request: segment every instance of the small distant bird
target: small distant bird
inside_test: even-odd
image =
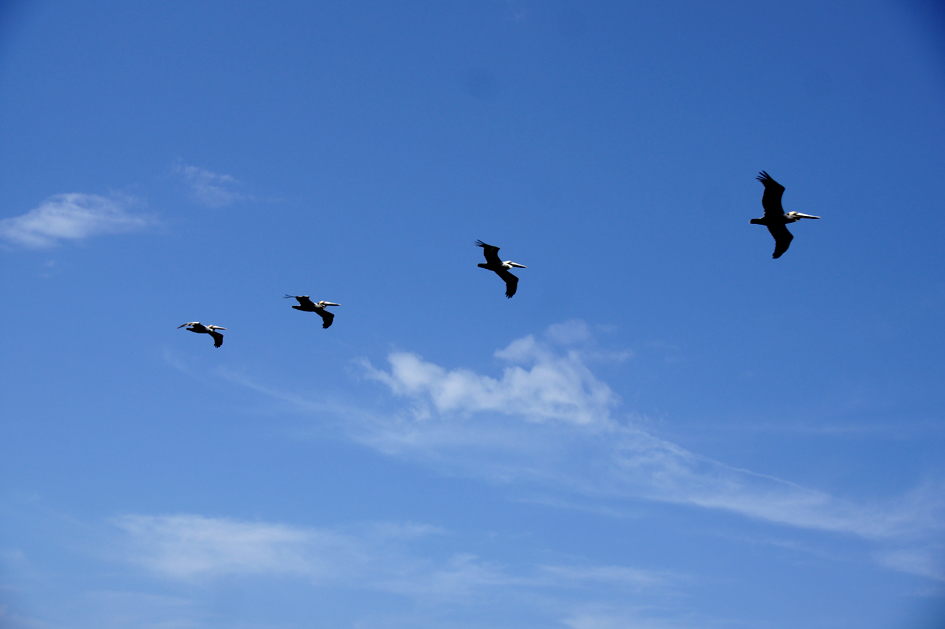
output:
[[[292,308],[302,311],[309,312],[314,312],[320,315],[323,321],[323,328],[327,329],[332,324],[334,316],[331,312],[326,309],[326,306],[340,306],[340,304],[324,301],[313,303],[308,295],[294,296],[286,294],[283,298],[295,298],[299,303],[299,305],[293,305]]]
[[[189,322],[177,327],[178,329],[187,326],[187,330],[197,333],[206,333],[211,335],[214,340],[214,347],[219,348],[223,342],[223,335],[215,330],[224,330],[227,328],[213,325],[204,325],[198,322]]]
[[[819,219],[820,217],[792,211],[787,213],[783,211],[781,200],[785,188],[768,175],[765,171],[761,171],[757,179],[762,182],[765,188],[762,201],[765,212],[763,218],[750,220],[750,224],[758,224],[765,225],[775,240],[776,246],[772,257],[777,259],[787,250],[794,236],[786,229],[786,224],[795,222],[802,218],[813,219]]]
[[[498,254],[499,248],[485,243],[478,239],[475,244],[484,249],[484,255],[487,263],[481,263],[476,266],[493,271],[505,281],[506,285],[506,297],[510,298],[516,293],[518,281],[518,277],[510,273],[508,270],[514,267],[521,268],[528,268],[523,265],[510,261],[500,261]]]

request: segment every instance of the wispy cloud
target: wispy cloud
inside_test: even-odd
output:
[[[903,550],[880,557],[882,565],[933,576],[924,566],[928,541],[945,526],[945,495],[939,482],[927,482],[900,496],[867,502],[838,495],[704,457],[657,435],[634,415],[618,412],[620,399],[591,369],[601,360],[625,359],[629,354],[599,352],[586,324],[571,322],[516,340],[493,354],[500,366],[496,375],[437,365],[411,352],[390,352],[387,368],[374,367],[367,359],[358,362],[367,381],[381,384],[391,396],[373,410],[358,404],[311,402],[299,395],[253,384],[248,377],[229,378],[306,412],[319,408],[320,433],[324,434],[326,411],[337,418],[335,429],[354,441],[393,457],[422,463],[444,472],[486,479],[543,495],[542,501],[599,512],[629,515],[639,500],[678,504],[725,511],[785,526],[849,534]],[[915,549],[918,558],[909,558],[907,548]]]
[[[325,584],[368,589],[428,599],[462,600],[484,589],[511,586],[530,588],[573,588],[606,585],[630,591],[667,589],[674,579],[673,575],[620,566],[548,565],[512,568],[484,560],[474,554],[458,552],[441,559],[431,559],[410,546],[447,533],[437,527],[412,523],[378,523],[334,529],[300,527],[264,522],[252,522],[188,514],[168,516],[126,515],[111,521],[125,536],[121,547],[124,558],[162,577],[191,583],[232,576],[292,576],[305,578],[315,585]]]
[[[898,549],[877,553],[877,560],[883,565],[900,571],[927,577],[940,581],[945,581],[945,572],[942,568],[945,564],[942,560],[945,553],[940,545],[933,545],[928,547],[918,549],[912,548]]]
[[[870,539],[889,538],[939,526],[943,502],[933,487],[921,487],[892,503],[864,505],[781,479],[734,467],[697,454],[650,433],[630,421],[618,421],[613,415],[619,399],[605,383],[599,381],[588,367],[588,354],[573,344],[582,342],[578,323],[570,335],[552,327],[542,341],[527,335],[494,354],[505,366],[497,378],[462,369],[447,369],[407,352],[391,352],[387,371],[363,362],[367,378],[384,384],[394,396],[407,402],[405,410],[363,422],[353,437],[389,454],[430,460],[469,473],[510,481],[534,481],[550,487],[596,499],[637,498],[726,510],[795,527],[852,533]]]
[[[191,165],[184,164],[178,160],[173,166],[173,172],[182,176],[184,180],[188,185],[194,199],[203,204],[215,208],[222,207],[251,197],[233,190],[239,183],[235,178],[227,174],[219,174]]]
[[[0,220],[0,238],[16,245],[31,248],[47,248],[67,240],[81,240],[94,235],[119,233],[141,229],[155,223],[153,218],[143,214],[130,212],[130,208],[141,205],[141,201],[128,197],[104,197],[92,194],[69,193],[51,196],[39,206],[23,215]]]
[[[563,624],[571,629],[624,629],[628,628],[639,629],[691,629],[708,626],[706,621],[698,622],[688,622],[684,620],[676,619],[652,618],[653,609],[639,610],[596,610],[586,611],[572,616],[563,620]],[[717,625],[712,621],[711,626]]]
[[[319,534],[278,524],[250,523],[188,515],[156,517],[150,516],[128,515],[115,520],[113,524],[127,533],[134,545],[134,558],[151,571],[173,578],[190,579],[228,574],[314,573],[319,569],[303,551],[316,547],[336,548],[344,542],[336,536],[323,532]]]

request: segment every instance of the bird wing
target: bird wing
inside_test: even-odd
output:
[[[315,309],[318,315],[319,314],[323,320],[323,328],[326,329],[330,327],[333,321],[334,317],[333,313],[324,308]]]
[[[298,296],[296,298],[300,305],[309,308],[315,308],[315,305],[308,296]]]
[[[765,216],[772,215],[782,216],[784,212],[781,201],[785,188],[768,175],[765,171],[761,171],[756,179],[762,182],[765,188],[762,201],[763,207],[765,211]]]
[[[507,289],[506,292],[506,297],[511,298],[516,293],[518,281],[517,277],[508,271],[503,269],[504,270],[496,271],[499,276],[505,281]]]
[[[215,330],[210,330],[209,333],[214,339],[214,347],[219,348],[223,343],[223,335]]]
[[[199,322],[189,322],[178,326],[177,330],[178,329],[187,326],[199,325]]]
[[[484,250],[484,255],[488,264],[494,266],[501,266],[502,263],[498,255],[499,247],[489,245],[480,240],[476,240],[476,245],[482,247]]]
[[[775,225],[769,225],[768,229],[772,236],[774,237],[776,244],[775,250],[773,254],[773,258],[777,259],[785,252],[787,251],[793,238],[793,236],[783,224],[777,224]]]

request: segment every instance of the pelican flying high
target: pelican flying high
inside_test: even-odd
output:
[[[785,188],[768,175],[765,171],[761,171],[757,179],[762,182],[765,188],[762,201],[765,212],[763,218],[750,220],[750,224],[758,224],[765,225],[775,240],[776,246],[772,258],[779,258],[788,248],[794,236],[786,229],[786,224],[795,222],[802,218],[813,219],[819,219],[820,217],[792,211],[785,213],[782,207],[781,198]]]
[[[223,342],[223,335],[215,330],[225,330],[226,328],[214,325],[205,325],[198,322],[189,322],[177,327],[178,329],[187,326],[187,330],[197,333],[206,333],[211,335],[214,340],[214,347],[219,348]]]
[[[302,311],[310,312],[314,312],[320,315],[323,321],[323,328],[327,329],[332,324],[334,316],[331,312],[326,309],[326,306],[340,306],[340,304],[324,301],[313,303],[308,295],[296,296],[286,294],[283,298],[295,298],[299,303],[299,305],[293,305],[292,308]]]
[[[512,267],[523,268],[527,268],[526,266],[510,261],[500,261],[498,254],[499,248],[485,243],[478,239],[475,244],[484,249],[484,255],[487,262],[478,264],[478,267],[493,271],[506,282],[506,297],[510,298],[516,293],[518,281],[517,277],[509,272]]]

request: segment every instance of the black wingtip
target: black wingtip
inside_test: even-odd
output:
[[[477,239],[475,242],[475,245],[484,248],[488,246],[487,244],[482,241]]]
[[[762,182],[764,182],[771,179],[770,175],[765,171],[763,169],[756,178],[758,180]]]

